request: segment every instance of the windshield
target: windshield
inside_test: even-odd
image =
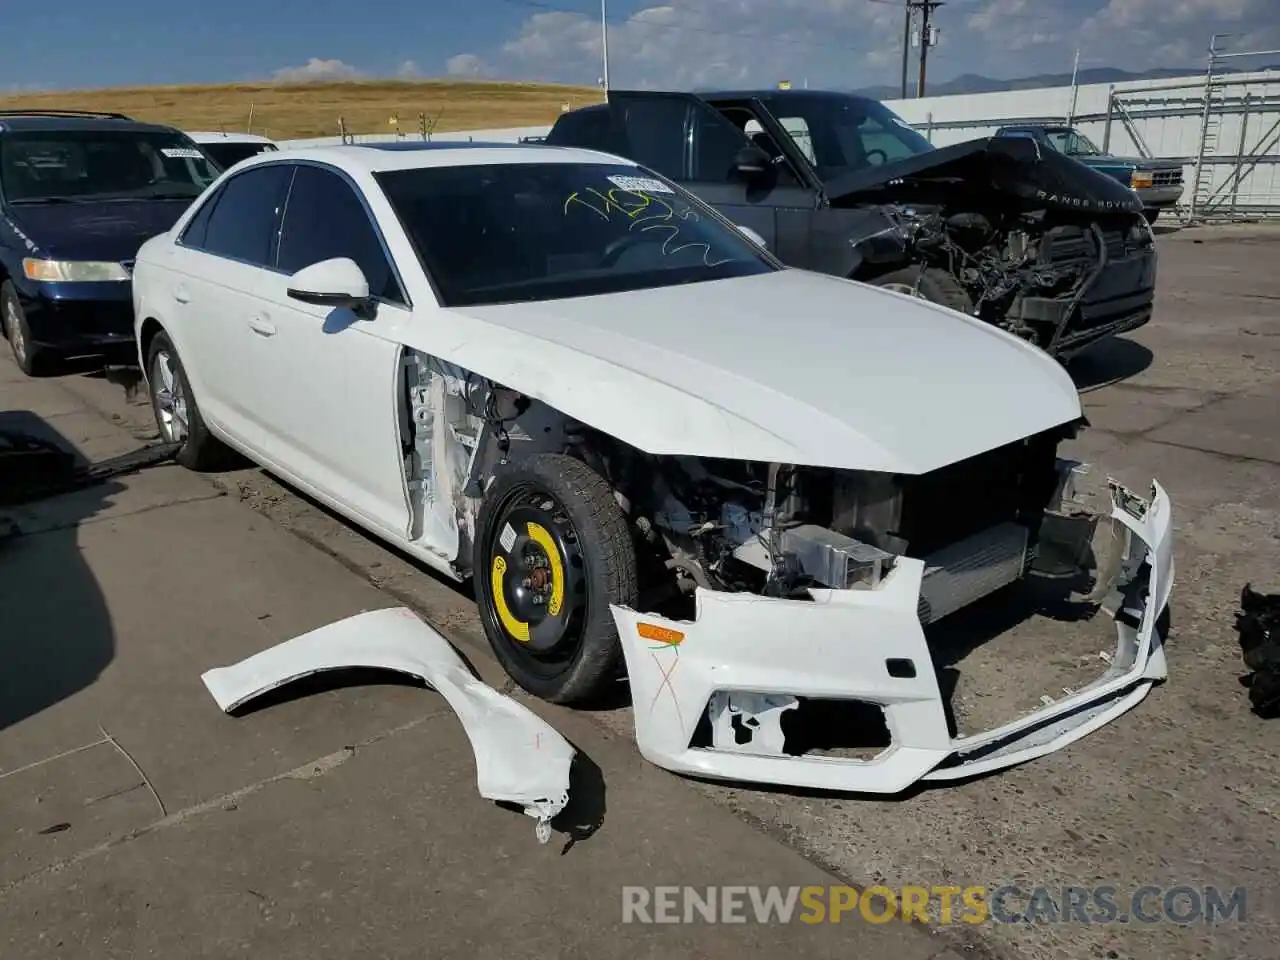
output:
[[[218,163],[224,170],[247,158],[266,152],[275,151],[276,147],[272,144],[251,142],[240,142],[232,140],[224,141],[213,141],[200,144],[201,149]]]
[[[1046,132],[1051,144],[1058,152],[1071,156],[1094,156],[1101,155],[1101,151],[1085,136],[1073,130],[1056,130]]]
[[[626,165],[546,162],[420,168],[375,174],[446,307],[555,299],[692,283],[765,273],[778,269],[751,240],[690,194],[641,168]]]
[[[859,97],[837,95],[806,96],[764,98],[764,104],[810,161],[821,179],[828,180],[840,175],[898,161],[932,151],[932,144],[903,120],[879,102]]]
[[[65,202],[134,199],[195,199],[220,172],[194,144],[180,134],[133,130],[11,131],[0,137],[0,188],[9,203]]]

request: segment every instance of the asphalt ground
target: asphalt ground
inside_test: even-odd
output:
[[[1148,327],[1099,347],[1072,365],[1092,427],[1068,450],[1143,492],[1157,477],[1174,500],[1177,541],[1168,680],[1132,713],[1055,755],[995,775],[887,799],[701,784],[653,769],[634,752],[628,708],[589,713],[531,704],[591,757],[572,836],[537,848],[528,819],[478,800],[466,739],[440,698],[428,691],[384,682],[305,690],[237,720],[221,716],[199,682],[199,672],[358,610],[406,602],[444,631],[495,686],[504,680],[488,655],[470,597],[254,468],[198,478],[168,466],[29,510],[0,579],[0,656],[21,669],[0,668],[0,741],[0,810],[15,810],[15,830],[0,832],[0,953],[47,956],[55,942],[105,955],[181,950],[211,956],[266,948],[285,956],[357,945],[386,955],[487,953],[694,956],[799,954],[928,957],[945,949],[982,957],[1269,958],[1279,941],[1280,729],[1250,714],[1232,618],[1243,584],[1280,592],[1280,231],[1253,226],[1162,230],[1157,315]],[[1057,620],[1028,599],[1003,594],[933,629],[956,685],[952,704],[962,728],[982,729],[1101,669],[1097,654],[1114,644],[1109,619]],[[621,885],[684,884],[848,883],[858,887],[1015,887],[1000,918],[968,924],[958,903],[948,923],[931,898],[932,930],[895,922],[772,926],[622,926]],[[100,374],[77,372],[37,384],[0,365],[0,410],[26,410],[96,458],[154,435],[149,408]],[[1123,915],[1141,891],[1144,916],[1102,923],[1098,900],[1056,917],[1042,894],[1037,922],[1017,922],[1039,889],[1061,908],[1072,887],[1109,894]],[[1244,911],[1214,925],[1201,919],[1209,899],[1243,890]],[[10,776],[16,768],[106,738],[111,740]],[[25,637],[65,638],[33,655]],[[152,783],[154,795],[112,741],[127,749]]]

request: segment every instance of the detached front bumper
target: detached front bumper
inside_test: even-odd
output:
[[[1116,614],[1117,645],[1108,670],[1088,686],[997,729],[952,739],[936,674],[917,610],[925,564],[903,557],[877,587],[863,590],[814,590],[812,602],[698,590],[696,619],[691,622],[668,620],[614,605],[612,609],[623,644],[633,697],[637,743],[644,758],[669,770],[705,777],[845,791],[895,793],[920,780],[958,779],[1006,767],[1054,752],[1098,729],[1135,706],[1167,672],[1159,621],[1170,596],[1173,575],[1171,507],[1166,492],[1155,483],[1149,503],[1113,484],[1111,518],[1121,542],[1116,580],[1122,599]],[[871,760],[786,754],[781,714],[797,706],[797,698],[862,701],[882,708],[892,744]],[[706,714],[712,729],[711,746],[693,746],[694,733]]]

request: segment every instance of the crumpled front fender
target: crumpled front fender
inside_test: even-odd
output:
[[[367,612],[328,625],[269,648],[234,665],[206,671],[201,678],[221,709],[228,713],[248,701],[282,685],[319,672],[363,667],[385,669],[418,677],[442,695],[457,714],[475,753],[479,794],[487,799],[520,804],[527,815],[536,818],[538,838],[543,844],[550,839],[550,821],[566,807],[574,748],[552,727],[521,704],[501,694],[474,677],[442,635],[404,607]]]

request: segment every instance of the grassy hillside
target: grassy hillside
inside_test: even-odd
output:
[[[566,102],[575,107],[601,100],[601,92],[593,88],[535,84],[436,81],[416,82],[369,81],[295,85],[265,83],[209,86],[171,86],[51,92],[0,97],[0,108],[31,107],[117,111],[141,120],[160,122],[188,130],[246,130],[252,112],[252,132],[280,139],[338,135],[340,115],[350,133],[392,133],[397,128],[388,121],[398,115],[400,128],[411,136],[418,134],[418,113],[425,113],[429,121],[438,115],[437,132],[552,124]]]

